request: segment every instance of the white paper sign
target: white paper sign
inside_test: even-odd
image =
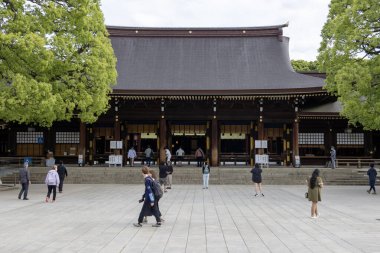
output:
[[[110,141],[110,149],[122,149],[123,143],[122,141]]]
[[[255,155],[255,163],[260,164],[268,164],[269,162],[269,156],[267,155]]]
[[[267,149],[267,140],[255,140],[255,148],[263,148]]]

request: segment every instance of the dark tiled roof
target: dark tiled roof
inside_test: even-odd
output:
[[[157,36],[145,36],[131,35],[123,36],[109,28],[111,41],[117,60],[118,79],[113,91],[138,91],[142,93],[151,91],[166,92],[178,92],[184,90],[199,93],[217,91],[241,91],[245,93],[253,93],[267,92],[271,90],[278,92],[297,89],[321,91],[324,84],[323,79],[296,73],[291,68],[288,51],[288,38],[282,36],[282,30],[278,27],[269,27],[261,37],[256,27],[251,36],[239,35],[228,36],[225,32],[222,36],[213,35],[207,36],[184,36],[180,34],[176,36],[167,35],[168,30],[164,29],[165,35]],[[279,34],[269,34],[270,29],[280,29]],[[199,32],[210,32],[206,28]],[[223,31],[214,28],[213,32]],[[118,32],[122,30],[126,28],[119,28]],[[130,32],[137,28],[130,28]],[[196,28],[193,34],[196,35]]]

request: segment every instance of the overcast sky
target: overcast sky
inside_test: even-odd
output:
[[[289,27],[284,28],[284,35],[290,37],[290,59],[315,60],[318,52],[319,44],[321,40],[320,34],[322,27],[326,20],[328,12],[328,5],[331,0],[101,0],[103,13],[104,13],[106,25],[141,27],[239,27],[266,26],[283,24],[289,21]]]

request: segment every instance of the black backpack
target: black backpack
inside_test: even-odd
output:
[[[163,192],[161,188],[161,185],[157,182],[159,181],[153,180],[152,181],[152,188],[154,196],[159,199],[160,198],[163,196]]]

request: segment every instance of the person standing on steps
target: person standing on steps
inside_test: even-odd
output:
[[[139,215],[138,222],[133,224],[136,227],[142,227],[142,225],[145,214],[150,213],[150,212],[155,216],[156,220],[156,224],[152,225],[154,227],[159,227],[161,226],[161,222],[159,210],[158,210],[154,194],[152,188],[153,180],[149,175],[149,169],[146,167],[142,167],[142,172],[144,179],[145,188],[144,199],[143,201],[144,203]]]
[[[145,161],[147,166],[150,167],[151,163],[151,161],[154,155],[153,151],[150,146],[151,145],[148,145],[144,152],[145,154]]]
[[[331,148],[330,154],[331,164],[331,168],[334,169],[336,168],[336,151],[333,145]]]
[[[183,149],[181,148],[183,147],[179,147],[179,148],[176,152],[176,157],[178,162],[178,166],[182,166],[183,156],[184,158],[185,153]]]
[[[59,164],[57,172],[59,176],[60,181],[59,185],[58,189],[59,187],[59,193],[62,193],[63,189],[63,184],[65,177],[69,176],[68,175],[66,167],[63,165],[63,161],[60,161]]]
[[[264,195],[262,191],[262,178],[261,173],[262,175],[262,170],[259,165],[260,164],[255,164],[254,168],[250,171],[252,174],[252,181],[254,182],[255,186],[255,197],[259,195],[258,194],[259,192],[261,196],[265,196]]]
[[[167,146],[164,148],[164,150],[166,159],[166,163],[167,165],[170,161],[171,163],[171,155],[172,157],[171,152]]]
[[[208,164],[207,160],[203,165],[202,167],[203,181],[203,189],[208,189],[209,183],[210,167]]]
[[[137,156],[136,152],[133,146],[128,150],[128,154],[127,156],[130,162],[130,166],[133,167],[134,165],[134,161]]]
[[[306,181],[308,185],[308,200],[312,202],[311,209],[311,218],[318,218],[320,214],[319,214],[317,206],[318,202],[321,201],[321,189],[323,186],[322,178],[319,175],[320,171],[317,169],[315,169],[312,174],[311,179],[307,180]]]
[[[368,169],[367,174],[369,178],[369,183],[370,189],[366,191],[370,194],[371,192],[371,190],[373,190],[373,194],[376,194],[375,183],[376,183],[377,173],[376,169],[374,167],[374,163],[371,163],[370,166],[369,171]]]
[[[199,146],[195,153],[195,157],[197,161],[197,167],[202,167],[203,162],[205,155],[204,157],[204,153],[203,151]]]
[[[23,200],[29,200],[27,196],[28,194],[29,185],[31,184],[30,177],[30,172],[28,168],[29,164],[27,160],[24,164],[23,169],[22,167],[19,171],[19,181],[22,187],[18,195],[18,199],[22,199],[21,198],[23,194]]]
[[[56,196],[56,188],[60,183],[59,174],[58,176],[57,169],[57,165],[53,165],[52,169],[48,172],[46,177],[45,180],[45,184],[46,184],[48,188],[48,192],[45,201],[48,202],[49,202],[50,197],[52,190],[53,192],[53,197],[52,202],[55,202]]]

